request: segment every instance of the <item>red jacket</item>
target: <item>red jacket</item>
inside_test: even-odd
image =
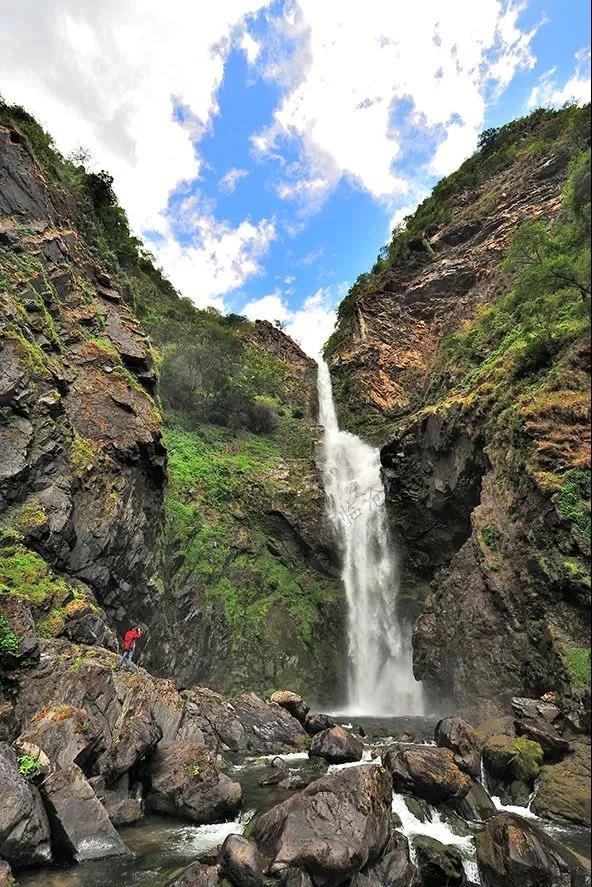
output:
[[[141,633],[135,629],[131,629],[126,632],[124,637],[123,644],[123,650],[128,651],[133,649],[135,645],[135,641],[141,637]]]

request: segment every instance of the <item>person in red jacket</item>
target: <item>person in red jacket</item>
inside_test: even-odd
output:
[[[133,658],[135,650],[136,642],[138,640],[142,637],[142,633],[140,627],[136,627],[128,630],[124,635],[121,655],[116,668],[131,666],[133,663]]]

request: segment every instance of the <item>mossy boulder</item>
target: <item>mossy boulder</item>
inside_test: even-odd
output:
[[[590,742],[581,742],[574,745],[571,753],[562,762],[542,767],[535,796],[532,803],[533,811],[544,818],[575,823],[580,825],[591,826],[591,799]]]

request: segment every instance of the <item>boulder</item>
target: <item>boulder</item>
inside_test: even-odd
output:
[[[263,883],[263,874],[256,845],[241,835],[236,834],[227,836],[221,848],[218,859],[220,874],[228,879],[234,884],[244,887],[261,887]]]
[[[131,699],[119,717],[108,748],[99,758],[96,764],[97,772],[104,777],[107,784],[115,783],[120,777],[148,755],[156,746],[162,737],[163,733],[162,729],[158,723],[153,708],[147,699],[143,704],[135,705]]]
[[[85,771],[103,748],[102,738],[93,718],[89,716],[85,710],[71,706],[60,704],[55,706],[47,706],[39,711],[19,738],[18,743],[33,743],[43,750],[54,767],[64,767],[70,764],[75,764]]]
[[[420,835],[414,839],[414,846],[422,887],[464,887],[468,884],[465,875],[462,855],[454,846],[447,846],[432,838],[424,835]]]
[[[0,859],[0,887],[15,887],[16,883],[12,875],[12,871],[9,863],[4,860]]]
[[[388,751],[383,758],[383,764],[391,774],[395,792],[415,795],[432,803],[438,803],[452,799],[465,797],[471,789],[472,782],[469,776],[458,768],[455,762],[453,752],[448,749],[423,746],[407,746]]]
[[[17,759],[12,749],[4,743],[0,743],[0,856],[16,869],[26,866],[45,864],[51,860],[49,823],[38,790],[27,782],[19,772]]]
[[[78,766],[72,764],[56,770],[44,780],[41,789],[50,822],[53,844],[57,850],[78,862],[124,854],[128,852],[111,822],[106,811]]]
[[[130,825],[142,818],[144,814],[144,803],[141,783],[134,783],[131,787],[128,773],[123,775],[116,783],[108,787],[105,784],[104,778],[100,776],[89,779],[89,783],[107,812],[111,821],[115,826]]]
[[[166,887],[216,887],[220,884],[217,866],[204,865],[200,862],[194,862],[183,870],[180,874],[174,875],[171,879],[166,882]]]
[[[257,818],[249,826],[248,833],[270,862],[270,872],[276,873],[290,867],[301,868],[311,875],[317,885],[342,883],[379,858],[391,835],[392,785],[387,773],[383,769],[373,765],[363,765],[327,775]]]
[[[539,744],[525,737],[514,738],[504,735],[491,737],[484,746],[483,753],[483,760],[487,774],[493,777],[496,782],[496,790],[503,795],[507,794],[517,804],[525,805],[528,801],[531,791],[538,776],[543,762],[543,750]]]
[[[385,850],[377,862],[367,867],[351,879],[351,887],[420,887],[420,881],[418,871],[411,862],[410,857],[409,845],[406,837],[398,832],[393,832]]]
[[[585,742],[574,743],[571,754],[558,764],[542,766],[536,787],[536,793],[531,805],[533,812],[545,818],[587,826],[591,826],[591,787],[590,744]]]
[[[309,753],[310,757],[317,757],[322,758],[332,764],[340,764],[356,762],[362,760],[364,747],[362,742],[339,725],[314,735]]]
[[[550,761],[557,761],[562,759],[570,750],[570,743],[560,735],[551,727],[542,727],[527,721],[515,720],[515,727],[518,736],[524,736],[539,744],[543,751],[545,760]]]
[[[464,819],[473,822],[477,822],[486,820],[496,813],[497,809],[486,789],[479,783],[473,780],[469,792],[462,798],[453,799],[449,803],[450,808]]]
[[[558,721],[561,714],[560,708],[553,702],[542,699],[533,699],[522,697],[514,697],[511,703],[512,709],[516,717],[520,720],[524,720],[534,723],[543,723],[550,725]]]
[[[313,883],[308,874],[300,869],[289,868],[282,872],[280,880],[283,887],[313,887]]]
[[[146,766],[145,773],[150,787],[146,800],[147,809],[164,814],[180,816],[200,824],[213,823],[232,819],[240,809],[242,800],[241,786],[216,770],[212,754],[205,745],[181,741],[159,745]]]
[[[39,658],[39,644],[35,628],[35,624],[29,608],[25,602],[8,594],[0,594],[0,610],[10,630],[18,640],[18,646],[11,652],[10,657],[14,664],[20,664],[25,660],[35,660]]]
[[[575,855],[539,829],[532,822],[508,813],[499,813],[488,821],[483,831],[476,836],[477,856],[483,887],[585,887],[587,880],[586,873]]]
[[[268,701],[272,704],[275,704],[285,709],[297,720],[303,725],[310,710],[309,707],[300,696],[290,691],[284,690],[274,692]]]
[[[328,715],[320,713],[311,713],[307,715],[304,724],[305,730],[310,735],[315,735],[336,726],[336,721]]]
[[[455,762],[459,768],[475,778],[479,777],[481,757],[481,742],[474,728],[466,721],[458,717],[449,717],[439,721],[435,729],[435,740],[438,747],[448,748],[453,752]]]

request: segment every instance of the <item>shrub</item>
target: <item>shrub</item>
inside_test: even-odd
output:
[[[32,779],[41,772],[42,768],[38,758],[30,754],[26,754],[18,757],[18,768],[21,775],[26,779]]]

